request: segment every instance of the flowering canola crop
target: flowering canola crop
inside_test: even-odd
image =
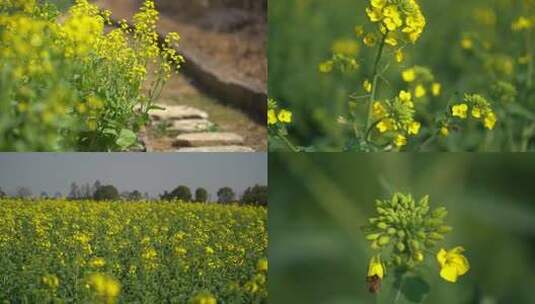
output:
[[[174,51],[181,37],[176,33],[169,33],[160,46],[156,25],[159,15],[152,0],[144,1],[134,16],[131,27],[123,19],[117,29],[108,29],[112,24],[109,11],[100,11],[98,7],[85,0],[76,0],[67,12],[61,13],[47,1],[23,0],[0,1],[0,149],[14,151],[59,151],[70,150],[93,151],[126,150],[138,146],[136,134],[148,121],[148,114],[173,70],[179,68],[184,59]],[[145,83],[151,72],[154,79],[150,84]]]
[[[266,303],[267,299],[267,213],[265,208],[181,203],[141,202],[101,202],[87,201],[73,202],[61,200],[29,201],[0,199],[0,216],[3,220],[0,230],[0,301],[10,303],[24,302],[115,303]]]

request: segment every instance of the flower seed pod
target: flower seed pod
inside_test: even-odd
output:
[[[416,240],[411,240],[410,243],[411,249],[416,250],[418,250],[420,247],[420,245],[418,241]]]
[[[405,246],[402,242],[398,242],[396,245],[396,249],[400,252],[404,252],[405,248]]]

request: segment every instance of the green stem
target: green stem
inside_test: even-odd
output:
[[[532,30],[528,30],[526,36],[526,45],[528,60],[527,82],[526,85],[527,85],[527,89],[530,90],[532,86],[533,70],[534,70],[533,57],[531,43],[532,38],[531,31]]]
[[[378,79],[378,68],[384,49],[387,36],[388,33],[385,33],[382,38],[375,60],[373,69],[372,80],[373,78],[372,87],[372,91],[370,95],[368,109],[368,115],[367,119],[366,128],[368,130],[372,124],[373,104],[374,100],[375,102],[375,97],[377,89]]]
[[[279,132],[277,134],[279,138],[280,139],[285,143],[292,152],[300,152],[300,150],[287,139],[286,136],[285,136]]]

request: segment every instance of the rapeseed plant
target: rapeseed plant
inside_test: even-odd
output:
[[[124,20],[116,30],[106,31],[104,27],[112,25],[109,11],[100,11],[97,6],[85,0],[76,0],[69,10],[59,17],[60,12],[45,1],[2,1],[0,8],[0,105],[1,112],[0,135],[0,149],[5,150],[25,150],[36,151],[75,150],[90,151],[127,150],[139,145],[136,134],[148,121],[148,112],[152,109],[173,69],[179,69],[184,59],[174,50],[181,37],[175,33],[168,34],[164,43],[160,45],[155,25],[159,17],[152,0],[144,1],[139,12],[134,15],[132,29]],[[144,85],[152,66],[156,79],[145,92]]]
[[[377,200],[375,205],[377,214],[369,219],[369,224],[363,227],[363,231],[373,253],[369,262],[367,280],[370,284],[370,291],[376,293],[380,291],[380,283],[390,275],[393,275],[393,289],[399,289],[404,278],[408,276],[420,276],[418,271],[426,262],[426,257],[436,250],[436,260],[439,269],[438,273],[440,277],[446,281],[455,283],[459,277],[466,274],[470,267],[467,259],[463,254],[464,248],[459,246],[449,250],[441,248],[437,251],[437,247],[444,239],[446,234],[452,231],[452,227],[444,223],[448,212],[445,207],[431,208],[428,195],[417,201],[410,194],[394,193],[391,199],[385,200]]]

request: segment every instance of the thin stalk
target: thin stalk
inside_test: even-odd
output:
[[[292,152],[300,152],[300,150],[287,139],[286,136],[285,136],[279,132],[277,135],[278,135],[279,139],[281,139],[288,147]]]
[[[526,45],[528,60],[527,82],[528,83],[526,83],[528,91],[531,89],[532,85],[533,72],[534,68],[534,63],[531,43],[532,45],[532,35],[531,30],[528,30],[526,36]]]
[[[368,114],[366,126],[366,129],[369,129],[372,123],[373,102],[375,101],[375,97],[377,89],[378,81],[379,78],[378,71],[379,64],[384,51],[385,44],[388,33],[385,33],[382,38],[375,60],[373,69],[372,80],[373,78],[372,87],[372,91],[370,95],[368,109]]]

